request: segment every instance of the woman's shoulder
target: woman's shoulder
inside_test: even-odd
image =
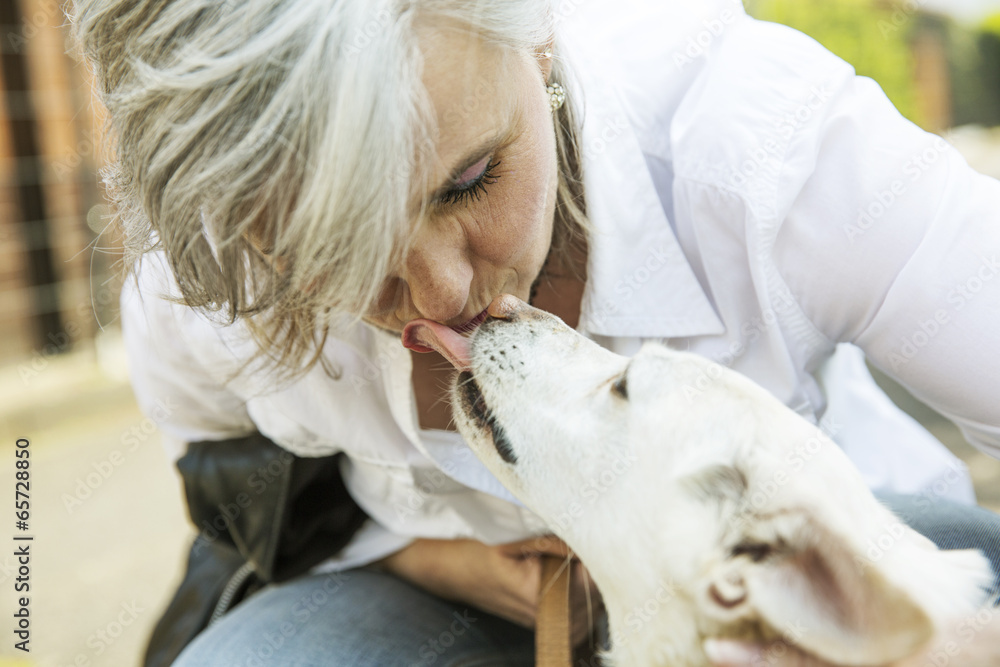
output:
[[[586,104],[602,106],[610,104],[593,96],[607,97],[610,90],[645,153],[671,162],[676,176],[717,181],[766,145],[776,154],[797,134],[809,133],[830,110],[835,92],[854,78],[854,68],[809,37],[788,27],[753,19],[734,0],[711,0],[701,3],[623,1],[616,3],[586,3],[577,14],[568,15],[560,31],[581,81]]]
[[[146,356],[163,357],[156,363],[167,363],[175,367],[185,363],[197,366],[189,370],[202,375],[206,374],[219,384],[247,398],[279,389],[274,381],[275,373],[257,353],[256,343],[245,321],[227,322],[223,312],[208,312],[185,305],[163,251],[152,251],[145,254],[136,265],[123,286],[121,300],[121,315],[125,337],[148,351]],[[329,368],[366,368],[377,356],[377,344],[369,327],[360,326],[338,328],[338,334],[327,336],[322,352]],[[142,358],[136,358],[135,363],[145,363]],[[183,355],[170,352],[183,350]]]
[[[731,29],[705,58],[706,62],[686,92],[669,124],[676,174],[696,180],[722,181],[733,190],[742,189],[747,163],[754,163],[748,171],[755,172],[766,163],[776,169],[784,160],[789,146],[821,131],[825,119],[837,111],[837,93],[854,79],[855,73],[850,65],[804,34],[788,27],[747,18]]]

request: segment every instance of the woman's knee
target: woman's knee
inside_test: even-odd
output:
[[[925,495],[880,494],[876,496],[909,526],[929,539],[942,549],[979,549],[991,563],[997,580],[995,589],[1000,592],[1000,515],[985,508],[960,504],[952,501]]]

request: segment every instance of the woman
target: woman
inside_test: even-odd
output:
[[[111,180],[132,261],[147,251],[123,297],[123,323],[138,401],[174,405],[160,424],[182,471],[199,538],[192,551],[188,580],[171,609],[208,590],[213,618],[166,614],[153,641],[179,647],[197,633],[176,664],[530,664],[540,552],[563,553],[558,540],[534,540],[547,530],[475,460],[452,430],[443,390],[451,371],[437,355],[409,353],[398,338],[406,322],[424,316],[468,332],[497,293],[511,293],[553,313],[605,346],[628,355],[649,337],[703,354],[744,373],[829,431],[881,492],[918,528],[948,547],[983,547],[996,561],[1000,531],[996,515],[947,500],[972,501],[968,478],[946,451],[875,389],[860,351],[958,424],[975,445],[1000,453],[995,326],[998,283],[990,283],[1000,232],[995,224],[1000,184],[971,171],[952,149],[903,120],[876,86],[810,40],[792,30],[750,20],[737,2],[645,5],[523,1],[249,0],[233,3],[76,0],[75,30],[95,70],[119,145]],[[319,515],[313,479],[340,484],[314,466],[339,451],[335,466],[348,492],[330,512],[357,504],[322,540],[299,523]],[[717,664],[752,664],[743,646],[715,646]],[[583,620],[589,588],[578,582],[574,598]]]

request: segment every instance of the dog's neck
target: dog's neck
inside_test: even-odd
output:
[[[611,649],[605,657],[609,664],[618,667],[637,665],[673,667],[705,667],[704,656],[700,651],[695,655],[681,654],[683,647],[700,647],[700,635],[695,616],[691,612],[693,605],[690,594],[675,582],[657,575],[657,570],[648,559],[635,558],[616,550],[618,557],[606,563],[596,562],[591,565],[585,554],[581,555],[601,593],[607,611]],[[620,543],[622,549],[644,549],[649,546]],[[634,566],[640,563],[651,563],[649,569],[642,572],[635,571]],[[623,569],[623,563],[630,563],[626,573]]]
[[[605,600],[608,616],[611,649],[605,656],[606,663],[615,667],[625,667],[633,665],[647,665],[651,667],[705,667],[704,657],[699,650],[698,655],[686,655],[681,653],[681,647],[700,646],[700,636],[692,615],[685,611],[685,606],[668,597],[677,593],[664,582],[660,582],[641,600],[634,600],[629,602]],[[660,603],[657,596],[666,598],[665,602]]]

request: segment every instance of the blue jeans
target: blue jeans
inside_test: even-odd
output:
[[[431,665],[438,667],[461,667],[530,666],[534,664],[534,632],[469,606],[440,599],[389,574],[363,568],[338,573],[305,575],[280,585],[270,585],[249,597],[200,634],[175,662],[173,667],[297,667],[330,666],[403,667]]]
[[[941,549],[980,549],[991,562],[995,578],[992,594],[1000,594],[1000,515],[980,507],[964,505],[927,496],[917,496],[890,494],[876,494],[877,498],[902,519],[906,524],[932,541]]]
[[[534,665],[534,633],[472,607],[440,599],[389,574],[362,568],[339,573],[303,576],[280,585],[269,586],[249,597],[200,634],[175,662],[173,667],[316,667],[321,666],[408,667],[431,665],[438,667],[501,667]],[[943,548],[980,548],[991,561],[1000,582],[1000,515],[982,509],[924,497],[883,495],[879,498],[915,529]]]

